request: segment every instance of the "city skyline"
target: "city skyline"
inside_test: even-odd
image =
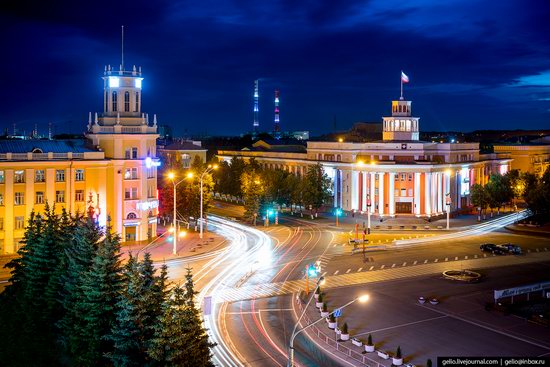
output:
[[[101,111],[101,74],[106,63],[117,69],[120,62],[120,26],[125,25],[125,66],[142,65],[144,78],[143,89],[147,99],[145,108],[158,112],[159,123],[172,126],[176,134],[236,135],[253,129],[253,80],[260,79],[260,131],[271,131],[273,127],[273,90],[281,89],[281,130],[311,130],[314,135],[335,130],[345,130],[358,121],[380,122],[391,113],[386,102],[399,96],[399,72],[404,70],[411,79],[405,86],[404,97],[413,101],[414,115],[419,116],[421,129],[468,131],[479,129],[545,128],[550,114],[550,67],[546,64],[550,52],[539,46],[548,42],[548,25],[544,22],[550,8],[545,2],[510,2],[497,8],[466,2],[453,2],[441,5],[425,1],[416,1],[397,8],[392,2],[372,1],[365,5],[358,1],[318,4],[241,3],[237,5],[217,0],[214,4],[192,5],[176,2],[154,4],[138,3],[130,8],[124,4],[87,6],[62,2],[47,6],[16,4],[2,11],[2,42],[9,56],[1,60],[2,69],[8,71],[4,81],[10,86],[2,90],[3,109],[0,113],[0,127],[31,131],[35,125],[45,135],[50,121],[58,132],[84,132],[89,111]],[[101,27],[88,19],[101,20]]]

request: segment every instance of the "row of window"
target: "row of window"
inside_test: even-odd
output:
[[[25,205],[25,193],[21,192],[14,192],[14,205]],[[36,191],[35,194],[35,204],[45,204],[45,193],[42,191]],[[55,203],[65,203],[65,190],[57,190],[55,196]],[[83,202],[85,199],[84,190],[75,190],[75,202]],[[4,206],[4,195],[0,193],[0,206]]]
[[[14,183],[26,183],[25,170],[16,170],[14,173]],[[34,182],[45,182],[46,177],[45,170],[35,170]],[[66,171],[63,169],[57,169],[55,175],[55,182],[64,182],[65,180]],[[75,181],[84,181],[84,169],[75,169]],[[0,183],[5,183],[5,172],[0,170]]]
[[[113,91],[111,100],[112,106],[112,111],[117,113],[118,109],[118,93],[117,91]],[[130,94],[127,90],[124,94],[124,111],[129,113],[130,109]],[[139,92],[135,92],[135,98],[134,111],[132,112],[138,112],[139,110]],[[107,91],[106,94],[105,98],[107,99]]]
[[[138,168],[126,168],[124,178],[128,180],[138,179]],[[25,170],[18,170],[14,172],[14,183],[26,183]],[[35,170],[35,174],[34,181],[38,183],[45,182],[46,178],[45,170]],[[55,182],[65,182],[66,176],[66,172],[63,168],[56,171],[55,176]],[[75,181],[85,181],[84,169],[75,169]],[[147,178],[153,178],[155,177],[153,168],[147,168]],[[0,170],[0,183],[5,183],[5,172]]]
[[[139,198],[138,193],[138,188],[134,187],[129,187],[131,188],[125,188],[125,200],[134,200]],[[154,187],[155,186],[148,186],[147,191],[147,196],[148,198],[152,198],[156,197],[156,191]]]

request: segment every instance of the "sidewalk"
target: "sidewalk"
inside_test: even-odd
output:
[[[192,231],[188,231],[186,236],[177,240],[176,255],[173,254],[173,244],[172,235],[163,231],[159,235],[159,237],[148,243],[142,243],[127,244],[121,248],[121,259],[126,260],[130,251],[134,256],[138,253],[149,252],[154,262],[168,260],[185,258],[207,253],[211,253],[222,248],[227,244],[225,238],[211,231],[204,231],[202,241],[198,232]],[[164,228],[160,227],[161,231]]]

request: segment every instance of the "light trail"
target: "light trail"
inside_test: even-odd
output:
[[[489,222],[476,225],[469,229],[461,231],[439,235],[433,237],[404,240],[398,240],[394,241],[394,245],[403,247],[420,243],[442,241],[455,239],[459,239],[464,237],[481,235],[489,233],[507,226],[525,218],[529,216],[530,214],[528,210],[522,210],[522,211],[501,218],[495,219]]]

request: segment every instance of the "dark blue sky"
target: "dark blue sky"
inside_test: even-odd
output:
[[[240,134],[252,127],[252,92],[254,78],[261,78],[260,126],[271,130],[273,123],[273,89],[281,89],[281,125],[283,129],[309,130],[318,134],[332,130],[335,115],[339,129],[348,128],[355,121],[378,121],[390,112],[390,99],[399,97],[399,78],[401,68],[410,76],[410,83],[405,86],[405,96],[413,100],[413,113],[421,118],[420,130],[452,130],[538,128],[550,128],[550,1],[398,0],[317,0],[251,1],[247,0],[145,1],[136,0],[127,2],[77,1],[10,1],[11,5],[1,4],[0,23],[2,87],[0,91],[0,126],[30,130],[35,122],[44,133],[48,122],[55,122],[58,131],[82,132],[86,124],[88,111],[101,111],[102,72],[105,64],[118,65],[120,61],[120,25],[125,24],[125,65],[142,65],[144,76],[144,111],[158,114],[159,123],[171,124],[179,133]]]

